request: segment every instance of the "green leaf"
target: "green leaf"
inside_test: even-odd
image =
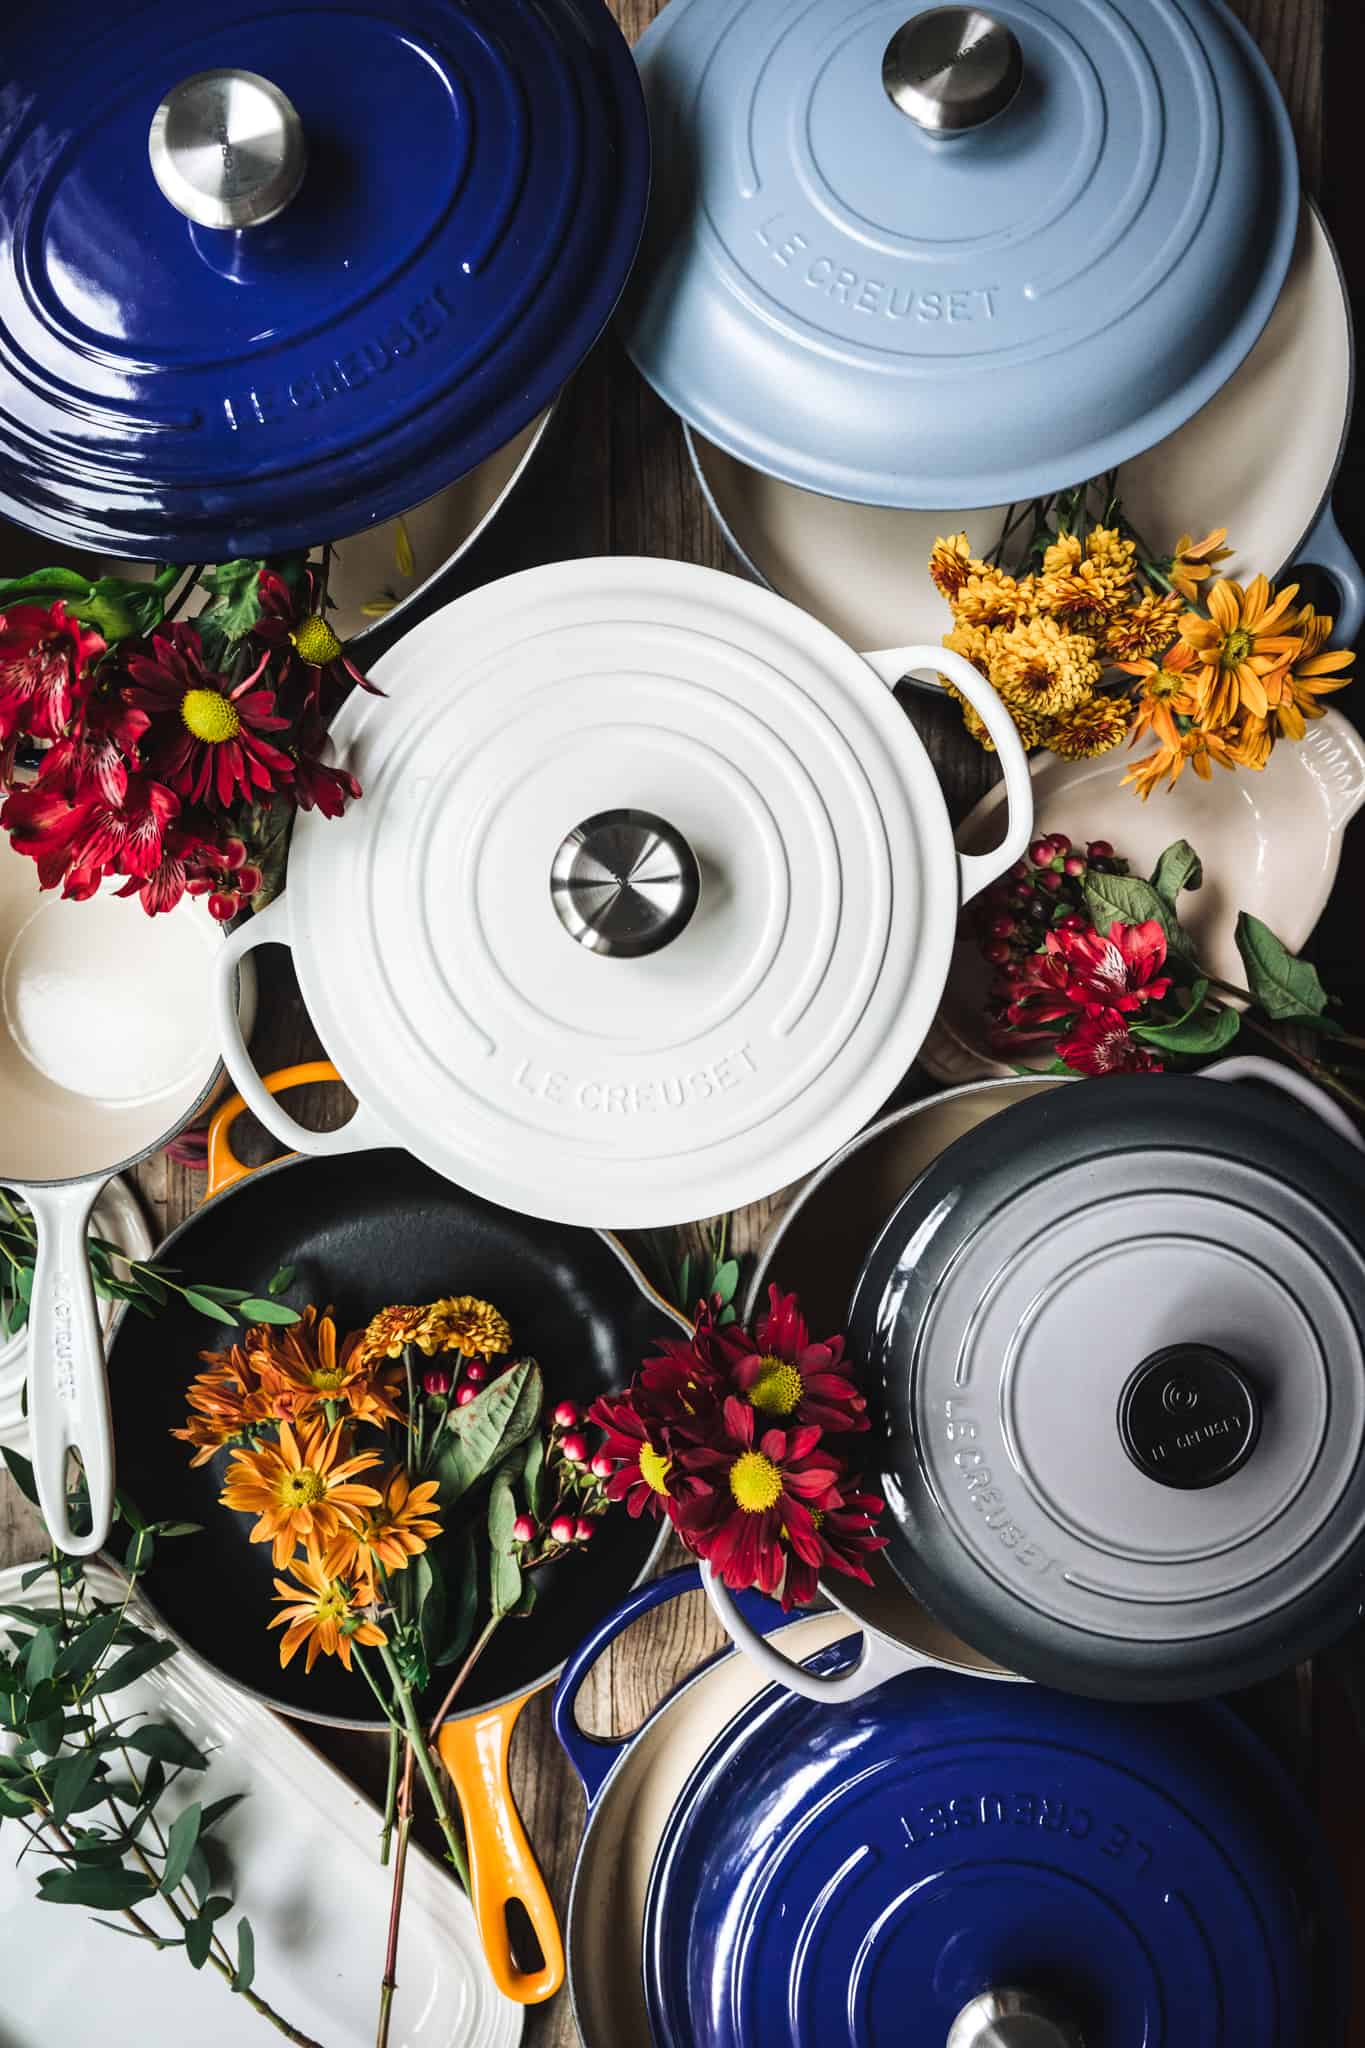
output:
[[[417,1556],[409,1567],[414,1587],[414,1618],[419,1626],[424,1652],[429,1664],[443,1639],[445,1626],[445,1586],[439,1563],[429,1548]]]
[[[58,1635],[55,1627],[43,1626],[29,1639],[24,1667],[26,1681],[31,1693],[43,1681],[51,1678],[55,1672],[58,1653]]]
[[[237,1961],[230,1988],[235,1992],[245,1992],[250,1989],[254,1976],[255,1965],[254,1938],[249,1921],[244,1917],[237,1922]]]
[[[537,1587],[533,1578],[527,1577],[524,1582],[521,1594],[515,1607],[511,1612],[511,1619],[525,1619],[533,1612],[537,1601]]]
[[[447,1410],[436,1461],[441,1507],[448,1510],[513,1447],[526,1440],[539,1420],[543,1391],[539,1368],[533,1360],[521,1360],[489,1384],[468,1405]]]
[[[206,1768],[208,1759],[177,1726],[170,1723],[154,1723],[130,1732],[124,1739],[124,1747],[171,1765],[198,1770]]]
[[[210,1833],[217,1823],[238,1806],[247,1795],[243,1793],[235,1793],[223,1797],[210,1803],[204,1807],[200,1831],[201,1840]]]
[[[292,1283],[296,1268],[291,1264],[286,1264],[277,1271],[268,1283],[267,1292],[272,1297],[282,1295]]]
[[[729,1259],[717,1267],[712,1280],[712,1293],[718,1297],[722,1305],[728,1305],[732,1300],[739,1281],[740,1273],[740,1265],[737,1259]]]
[[[1174,912],[1181,891],[1196,891],[1201,887],[1203,879],[1202,861],[1187,841],[1181,838],[1166,848],[1159,857],[1151,877],[1151,885]]]
[[[51,599],[64,595],[86,595],[91,587],[91,579],[63,567],[52,567],[33,571],[22,577],[0,581],[0,606],[32,593],[46,594]]]
[[[51,1772],[49,1779],[52,1817],[59,1824],[64,1823],[78,1808],[81,1797],[90,1785],[102,1761],[98,1752],[83,1750],[75,1754],[62,1757]]]
[[[692,1254],[688,1251],[679,1263],[675,1301],[685,1312],[690,1313],[693,1305],[691,1285],[692,1277]]]
[[[185,1301],[199,1313],[210,1319],[233,1328],[237,1327],[237,1318],[224,1307],[196,1289],[186,1289],[184,1296]]]
[[[232,1306],[247,1300],[251,1290],[216,1286],[196,1281],[194,1288],[194,1293],[221,1304]]]
[[[436,1668],[450,1665],[463,1656],[472,1640],[478,1607],[479,1589],[478,1561],[472,1530],[465,1524],[443,1542],[447,1635],[443,1647],[431,1661]]]
[[[1169,953],[1181,961],[1193,962],[1191,943],[1179,924],[1170,905],[1151,884],[1138,878],[1090,871],[1085,879],[1084,892],[1086,909],[1095,928],[1105,936],[1115,920],[1132,925],[1154,920],[1161,925]]]
[[[1241,911],[1236,923],[1236,941],[1247,975],[1247,986],[1260,1008],[1273,1020],[1320,1016],[1329,998],[1315,970],[1309,963],[1294,957],[1263,921]]]
[[[29,1460],[7,1446],[0,1446],[0,1455],[9,1474],[25,1497],[34,1505],[38,1506],[38,1495],[32,1466]]]
[[[543,1511],[545,1443],[542,1436],[537,1432],[527,1440],[522,1478],[527,1495],[528,1507],[533,1517],[539,1520]]]
[[[30,1704],[27,1733],[38,1751],[47,1756],[55,1756],[62,1746],[65,1733],[64,1718],[59,1708],[36,1713]]]
[[[69,1904],[119,1911],[135,1906],[153,1896],[156,1888],[154,1882],[142,1873],[121,1867],[113,1868],[44,1869],[39,1878],[39,1897],[44,1902]]]
[[[160,1891],[168,1897],[175,1891],[184,1878],[200,1834],[204,1813],[199,1803],[193,1803],[179,1814],[169,1830],[165,1860],[160,1883]]]
[[[1212,1010],[1206,1009],[1169,1024],[1130,1024],[1131,1035],[1141,1043],[1157,1049],[1190,1057],[1208,1057],[1222,1050],[1237,1037],[1240,1026],[1240,1016],[1235,1010],[1221,1007]]]
[[[296,1323],[300,1320],[299,1312],[278,1301],[257,1297],[250,1297],[241,1304],[241,1315],[250,1322],[278,1325],[288,1325]]]
[[[490,1561],[491,1612],[496,1617],[503,1617],[515,1611],[522,1594],[523,1574],[514,1556],[493,1552]]]
[[[201,578],[201,587],[210,593],[212,601],[200,617],[206,622],[210,622],[232,643],[244,637],[259,620],[261,611],[258,589],[259,572],[266,565],[263,559],[246,558],[216,566]]]
[[[501,1463],[494,1475],[490,1489],[488,1515],[488,1528],[490,1543],[494,1552],[503,1555],[512,1555],[515,1546],[514,1527],[518,1512],[515,1495],[515,1485],[522,1472],[524,1459],[519,1449]]]
[[[151,1532],[145,1529],[135,1530],[125,1551],[124,1568],[131,1578],[150,1567],[155,1555],[155,1540]]]
[[[185,1944],[187,1956],[191,1966],[197,1970],[201,1969],[208,1960],[212,1947],[214,1923],[214,1917],[202,1911],[185,1929]]]
[[[167,1539],[181,1538],[196,1534],[203,1533],[203,1525],[185,1522],[166,1522],[153,1525],[153,1532],[159,1537]]]
[[[186,1880],[198,1904],[202,1907],[210,1890],[212,1879],[210,1867],[201,1841],[194,1847],[187,1865]]]

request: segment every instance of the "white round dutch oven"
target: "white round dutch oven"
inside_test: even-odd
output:
[[[768,1195],[818,1164],[876,1111],[913,1059],[942,994],[959,906],[1012,864],[1030,837],[1032,813],[1026,758],[1007,713],[974,668],[923,645],[862,656],[784,599],[716,571],[651,559],[565,563],[514,576],[460,599],[416,628],[376,669],[386,698],[352,697],[334,727],[338,754],[363,781],[367,797],[321,836],[311,814],[298,819],[284,895],[227,939],[217,989],[224,1058],[249,1107],[288,1146],[320,1155],[398,1143],[474,1192],[536,1216],[584,1224],[646,1227],[716,1213]],[[250,950],[272,941],[290,946],[312,1021],[360,1107],[341,1132],[305,1131],[261,1086],[230,1001],[233,969]],[[989,854],[959,856],[930,759],[887,686],[922,666],[947,668],[996,737],[1010,803],[1003,841]]]

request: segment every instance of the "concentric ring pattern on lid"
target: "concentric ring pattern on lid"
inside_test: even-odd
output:
[[[250,555],[317,542],[408,510],[503,445],[551,400],[609,318],[637,245],[648,188],[648,135],[637,72],[602,0],[379,0],[362,10],[298,0],[275,10],[148,0],[130,10],[82,0],[54,28],[50,9],[21,0],[5,26],[7,117],[0,143],[0,511],[65,546],[191,560]],[[255,175],[262,221],[235,229],[203,225],[207,183],[239,195]],[[209,101],[192,86],[216,70],[236,77],[235,97]],[[273,148],[278,176],[269,178],[257,160]]]
[[[1225,1708],[1126,1709],[921,1670],[892,1680],[850,1708],[811,1703],[775,1687],[762,1692],[713,1745],[679,1798],[655,1859],[644,1921],[646,1995],[657,2048],[956,2048],[1005,2041],[1040,2048],[1233,2048],[1327,2048],[1341,2039],[1345,1927],[1323,1847],[1274,1761]],[[994,2033],[971,2025],[989,1993],[1013,1992],[1031,2018]],[[849,1644],[818,1653],[816,1669],[847,1668]],[[1302,1930],[1311,1917],[1319,1940],[1311,1965]]]
[[[959,885],[945,807],[926,755],[899,704],[858,655],[796,608],[737,579],[671,562],[616,559],[536,569],[469,594],[411,632],[375,672],[389,695],[344,706],[334,735],[366,798],[323,835],[302,817],[292,846],[287,897],[303,994],[325,1045],[355,1092],[403,1144],[478,1193],[537,1214],[605,1225],[657,1224],[714,1213],[771,1192],[817,1164],[886,1097],[907,1066],[939,995],[952,940]],[[655,849],[676,834],[696,858],[699,892],[686,920],[664,919],[666,942],[622,955],[586,942],[595,932],[559,895],[583,826],[605,856],[597,821],[623,811],[653,821],[639,844]]]
[[[1265,62],[1220,0],[994,0],[985,8],[942,10],[916,0],[673,0],[638,45],[655,140],[656,185],[644,247],[626,302],[627,342],[645,378],[706,438],[757,469],[834,497],[887,506],[969,507],[1027,498],[1098,474],[1169,435],[1221,387],[1258,338],[1286,276],[1297,220],[1298,176],[1290,123]],[[933,90],[947,105],[956,70],[967,75],[950,116],[981,122],[953,133],[921,125]],[[968,23],[944,67],[929,16],[943,11]]]
[[[876,1371],[886,1412],[885,1480],[895,1570],[976,1647],[1027,1675],[1086,1692],[1155,1697],[1228,1690],[1303,1657],[1354,1618],[1365,1581],[1365,1214],[1360,1161],[1304,1109],[1246,1086],[1169,1076],[1121,1078],[1020,1103],[948,1150],[903,1201],[869,1260],[851,1312],[851,1345]]]

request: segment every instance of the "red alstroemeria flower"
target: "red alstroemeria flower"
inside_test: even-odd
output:
[[[821,1433],[817,1425],[756,1431],[756,1410],[733,1394],[722,1405],[722,1428],[711,1442],[683,1447],[676,1455],[686,1477],[702,1482],[702,1490],[689,1499],[675,1501],[670,1516],[688,1544],[733,1588],[757,1587],[770,1595],[781,1587],[790,1554],[818,1571],[823,1556],[814,1516],[840,1505],[838,1460],[818,1450]]]
[[[874,1526],[884,1507],[883,1499],[874,1495],[844,1490],[840,1506],[817,1511],[813,1517],[822,1555],[818,1567],[793,1553],[789,1556],[780,1598],[784,1611],[810,1605],[816,1596],[822,1571],[832,1569],[870,1585],[871,1574],[863,1560],[886,1546],[887,1538],[878,1534]]]
[[[196,803],[214,798],[225,807],[239,794],[249,802],[293,780],[294,761],[263,735],[286,730],[290,722],[275,712],[275,691],[259,684],[270,657],[268,649],[252,672],[237,684],[205,667],[198,634],[192,624],[175,623],[167,633],[152,636],[152,656],[129,654],[125,663],[134,685],[124,692],[127,701],[151,712],[154,722],[145,751],[152,771],[177,793]]]
[[[107,872],[143,879],[161,864],[165,828],[179,811],[179,801],[171,791],[145,775],[129,776],[122,802],[114,805],[96,790],[74,800],[43,784],[11,794],[0,811],[0,825],[9,831],[14,849],[35,859],[44,889],[62,883],[64,896],[81,901],[91,896]]]
[[[79,706],[71,731],[44,752],[38,768],[38,782],[58,789],[70,798],[79,798],[93,787],[110,805],[121,805],[126,794],[129,770],[139,766],[139,742],[151,723],[148,714],[125,703],[120,696],[92,695]]]
[[[212,824],[202,829],[192,819],[175,822],[166,832],[161,863],[144,877],[132,879],[117,893],[123,897],[137,892],[148,915],[153,915],[173,909],[185,894],[207,895],[210,914],[221,923],[232,920],[261,885],[261,869],[246,862],[246,843],[232,836],[220,843],[211,838]]]
[[[1070,1032],[1057,1042],[1057,1052],[1065,1064],[1084,1074],[1098,1076],[1121,1072],[1158,1072],[1163,1070],[1162,1061],[1132,1038],[1126,1015],[1116,1010],[1091,1010],[1078,1019]]]
[[[350,657],[322,611],[320,579],[311,567],[305,569],[297,599],[285,579],[274,570],[262,569],[256,589],[262,612],[251,632],[260,642],[284,653],[291,666],[301,671],[306,703],[315,707],[320,701],[324,682],[343,692],[353,683],[373,694],[382,695]]]
[[[1106,935],[1092,928],[1054,930],[1048,933],[1044,944],[1060,985],[1074,1005],[1132,1013],[1149,1000],[1160,1001],[1170,989],[1171,977],[1157,974],[1166,961],[1166,940],[1161,925],[1154,919],[1135,925],[1114,921]]]
[[[103,637],[70,616],[60,600],[49,608],[30,604],[13,605],[0,615],[0,740],[8,740],[20,730],[45,739],[60,739],[69,723],[81,683],[88,674],[90,663],[106,650]]]
[[[838,1336],[813,1344],[795,1294],[782,1295],[776,1286],[769,1286],[769,1311],[759,1319],[753,1336],[736,1325],[717,1333],[731,1353],[730,1384],[760,1415],[786,1428],[812,1423],[829,1432],[867,1430],[866,1403],[842,1362],[844,1340]]]
[[[631,1516],[638,1519],[644,1512],[659,1520],[672,1502],[695,1490],[673,1457],[665,1424],[639,1405],[635,1387],[618,1398],[600,1397],[589,1411],[588,1420],[606,1434],[601,1453],[616,1461],[616,1470],[606,1482],[606,1494],[612,1502],[624,1501]]]

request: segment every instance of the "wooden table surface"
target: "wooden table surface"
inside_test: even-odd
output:
[[[440,593],[440,602],[500,575],[542,562],[601,553],[658,555],[733,569],[690,470],[677,422],[638,379],[615,338],[608,335],[573,382],[528,486]],[[1359,0],[1232,0],[1233,9],[1254,33],[1277,75],[1294,119],[1306,182],[1320,194],[1356,299],[1365,283],[1365,230],[1355,200],[1355,86],[1362,57]],[[599,1732],[624,1732],[720,1639],[697,1598],[668,1609],[608,1659],[584,1701],[585,1723]],[[582,1819],[582,1798],[553,1738],[545,1695],[523,1714],[513,1753],[513,1776],[521,1809],[557,1902],[565,1905]],[[1345,1856],[1359,1827],[1361,1771],[1349,1716],[1335,1684],[1300,1673],[1290,1717],[1300,1732],[1296,1761]],[[1347,839],[1341,882],[1314,945],[1324,979],[1365,1020],[1365,978],[1359,960],[1361,891],[1365,884],[1365,827]],[[275,949],[262,955],[261,1012],[253,1049],[262,1072],[320,1052],[286,963]],[[994,778],[994,765],[963,734],[955,716],[916,696],[907,708],[936,762],[954,818],[962,816]],[[138,1169],[135,1180],[157,1236],[169,1230],[202,1198],[203,1178],[159,1156]],[[0,1564],[37,1555],[42,1539],[36,1519],[6,1479],[0,1486]],[[1365,450],[1353,436],[1338,493],[1338,513],[1358,553],[1365,553]],[[570,2048],[577,2038],[565,1996],[527,2014],[527,2048]],[[383,1781],[379,1739],[356,1737],[326,1745],[357,1778],[377,1790]],[[737,1217],[734,1242],[739,1250],[754,1246],[782,1202],[779,1197]],[[663,0],[610,0],[632,43],[659,10]],[[305,1120],[326,1124],[342,1121],[349,1107],[338,1091],[320,1092],[317,1103],[292,1098]],[[262,1160],[274,1149],[245,1117],[240,1127],[243,1156]],[[374,1944],[378,1984],[383,1928],[355,1931]],[[1365,1913],[1365,1890],[1350,1858],[1353,1897]],[[1351,2042],[1365,2044],[1365,2022],[1357,2021]]]

